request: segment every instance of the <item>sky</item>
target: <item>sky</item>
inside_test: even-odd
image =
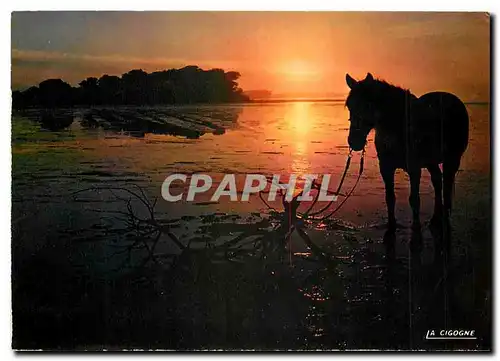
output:
[[[22,89],[48,78],[60,78],[74,85],[87,76],[120,75],[132,69],[141,68],[149,72],[188,65],[197,65],[204,69],[215,68],[239,71],[242,75],[239,83],[244,90],[267,89],[276,94],[294,95],[313,94],[319,96],[345,95],[349,90],[345,82],[345,73],[361,79],[370,71],[374,76],[409,89],[418,96],[433,90],[451,91],[467,100],[489,101],[490,63],[490,19],[487,13],[302,12],[97,12],[13,12],[12,17],[12,89]]]

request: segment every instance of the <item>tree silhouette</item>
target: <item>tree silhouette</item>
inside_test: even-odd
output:
[[[20,109],[30,107],[40,107],[49,108],[78,106],[115,105],[146,105],[206,103],[244,102],[249,100],[238,85],[237,81],[241,76],[239,72],[233,71],[226,72],[222,69],[203,70],[197,66],[191,65],[182,68],[157,71],[149,74],[141,69],[134,69],[124,74],[120,77],[105,74],[99,78],[89,77],[79,82],[79,87],[75,88],[60,79],[49,79],[40,83],[38,87],[32,87],[24,91],[14,91],[12,95],[14,109]]]
[[[149,75],[149,86],[148,103],[153,104],[157,104],[174,103],[174,85],[171,79],[171,71],[159,71],[153,73]]]
[[[96,105],[100,103],[100,89],[98,85],[98,79],[94,77],[89,77],[79,83],[80,87],[79,91],[80,95],[80,98],[83,102],[83,104]]]
[[[49,80],[42,81],[39,85],[39,92],[38,96],[39,100],[41,106],[47,108],[52,108],[60,106],[67,107],[72,105],[73,95],[73,89],[70,84],[67,83],[60,79],[47,79]]]
[[[20,109],[25,108],[30,106],[34,106],[36,107],[40,105],[39,96],[39,88],[35,86],[29,88],[23,92],[19,91],[14,91],[12,94],[12,105],[14,109]]]
[[[126,104],[141,105],[148,104],[148,73],[147,73],[141,69],[134,69],[122,75],[122,82],[125,102]]]
[[[117,76],[112,76],[105,74],[98,80],[98,86],[100,90],[101,100],[102,104],[106,104],[111,105],[119,104],[123,102],[123,95],[121,82],[121,78]]]

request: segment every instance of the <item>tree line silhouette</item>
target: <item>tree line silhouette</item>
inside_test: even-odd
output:
[[[125,73],[120,77],[106,74],[99,78],[89,77],[81,81],[77,88],[60,79],[49,79],[42,81],[38,86],[33,86],[23,91],[13,91],[13,109],[19,109],[34,107],[52,108],[80,106],[119,105],[150,105],[173,104],[243,102],[250,100],[238,85],[237,80],[241,76],[239,72],[220,69],[203,70],[197,66],[188,66],[178,69],[172,69],[148,73],[140,69],[135,69]]]

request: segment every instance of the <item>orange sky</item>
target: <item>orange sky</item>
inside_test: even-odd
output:
[[[357,78],[369,73],[410,89],[417,95],[433,90],[446,90],[454,92],[466,100],[489,100],[489,58],[490,54],[489,15],[482,13],[372,13],[310,12],[43,12],[22,13],[17,12],[12,15],[12,82],[14,88],[30,86],[50,77],[59,77],[73,84],[88,76],[99,76],[105,73],[119,75],[135,67],[150,71],[187,65],[198,65],[203,68],[218,67],[243,73],[239,84],[245,89],[268,89],[276,93],[345,94],[348,90],[343,79],[347,71]]]

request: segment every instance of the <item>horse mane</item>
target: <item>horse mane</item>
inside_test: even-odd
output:
[[[390,96],[399,97],[405,96],[412,95],[410,90],[405,88],[400,87],[396,85],[391,84],[388,82],[382,79],[375,79],[374,82],[376,84],[372,84],[372,87],[376,87],[379,94],[383,94],[388,97]]]
[[[362,97],[370,101],[385,104],[389,103],[393,108],[395,100],[404,101],[409,96],[414,97],[410,90],[392,84],[382,79],[377,78],[372,80],[365,80],[359,81],[357,86],[349,92],[345,105],[348,106],[354,97]]]

